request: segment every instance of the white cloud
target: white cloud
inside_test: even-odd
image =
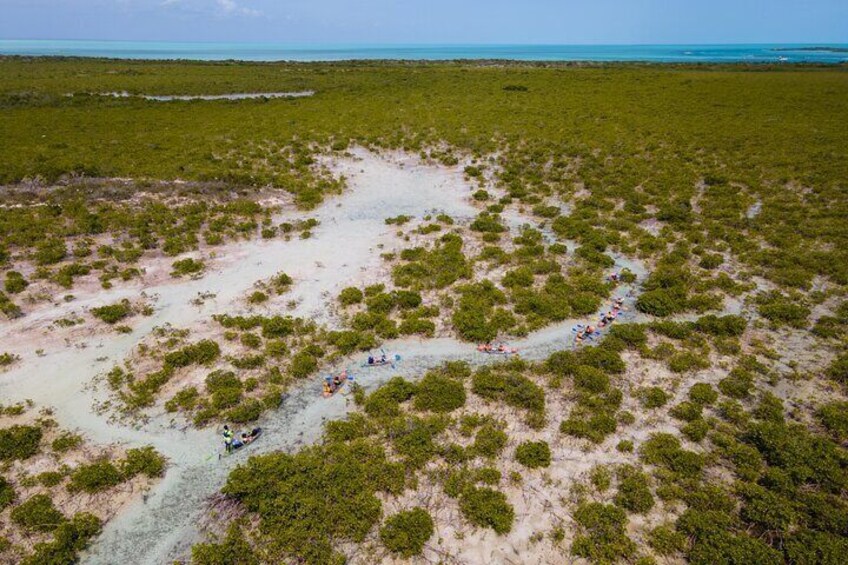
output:
[[[220,11],[226,15],[239,15],[255,17],[263,15],[261,11],[239,5],[235,0],[216,0]]]

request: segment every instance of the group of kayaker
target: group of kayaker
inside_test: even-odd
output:
[[[576,343],[582,343],[584,339],[590,338],[598,333],[599,329],[612,324],[622,312],[625,309],[624,304],[624,298],[618,297],[612,301],[611,310],[600,314],[600,319],[597,327],[591,324],[584,326],[578,326],[575,338]]]

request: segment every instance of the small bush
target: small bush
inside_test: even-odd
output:
[[[709,426],[705,420],[699,418],[689,421],[686,425],[681,428],[681,432],[690,440],[697,443],[704,439],[709,431]]]
[[[421,508],[416,508],[408,511],[402,511],[388,518],[380,531],[380,538],[383,544],[392,552],[406,558],[421,554],[425,543],[431,538],[434,532],[434,523],[427,511]]]
[[[653,409],[663,407],[668,401],[671,396],[662,389],[658,387],[647,387],[639,390],[638,395],[642,405],[646,408]]]
[[[588,392],[593,393],[601,393],[606,392],[609,388],[610,381],[608,376],[602,371],[593,367],[582,365],[578,367],[574,378],[575,386]]]
[[[626,536],[627,517],[624,511],[614,506],[593,502],[580,504],[575,512],[574,517],[581,530],[581,534],[575,537],[571,550],[574,555],[587,558],[593,562],[615,562],[629,558],[636,552],[636,544]]]
[[[466,401],[466,392],[462,383],[435,372],[428,372],[418,385],[414,402],[415,410],[439,412],[450,412],[464,405]]]
[[[108,324],[112,325],[128,317],[133,313],[129,301],[126,300],[119,303],[93,308],[90,311],[92,315]]]
[[[51,442],[51,449],[59,454],[81,446],[83,442],[83,438],[76,434],[69,432],[64,432]]]
[[[822,405],[816,410],[816,416],[823,426],[832,434],[841,441],[848,439],[848,402],[844,401],[835,401]]]
[[[41,428],[33,426],[15,425],[8,428],[0,429],[0,461],[24,460],[29,458],[38,453],[41,439],[43,434]]]
[[[702,405],[688,401],[684,401],[670,409],[670,415],[677,419],[690,422],[701,417]]]
[[[204,339],[196,343],[186,346],[181,349],[166,354],[164,358],[165,366],[173,368],[180,368],[195,364],[207,364],[218,358],[220,354],[220,346],[214,341],[208,339]]]
[[[640,451],[642,458],[645,462],[663,467],[683,477],[699,477],[704,466],[703,455],[682,449],[680,442],[676,437],[666,433],[655,433],[642,444]]]
[[[649,488],[648,481],[648,477],[643,473],[630,465],[626,465],[619,469],[618,473],[619,481],[618,491],[614,499],[615,504],[632,512],[643,514],[649,511],[654,506],[654,500]]]
[[[479,488],[467,488],[460,497],[460,510],[464,517],[473,524],[482,527],[490,527],[497,533],[502,535],[510,532],[514,519],[514,510],[503,493],[486,487]]]
[[[533,469],[551,466],[551,452],[548,443],[544,441],[533,442],[528,441],[521,444],[517,447],[515,456],[517,461],[524,466]]]
[[[490,424],[482,426],[477,433],[472,447],[475,453],[484,457],[494,458],[498,456],[505,447],[508,439],[507,434],[503,431]]]
[[[12,522],[28,531],[39,532],[52,532],[66,520],[61,512],[55,508],[50,497],[44,494],[36,494],[20,505],[12,509],[10,516]]]
[[[104,460],[80,466],[71,473],[69,482],[67,486],[67,490],[72,493],[84,492],[89,493],[99,492],[110,488],[123,482],[126,479],[119,469],[111,461]]]
[[[833,360],[825,371],[827,376],[831,379],[844,385],[848,385],[848,353],[844,353]]]
[[[16,271],[7,271],[4,286],[5,290],[11,294],[16,294],[21,292],[27,288],[29,284],[23,276],[22,274]]]
[[[690,388],[688,396],[691,401],[702,406],[709,406],[715,403],[718,398],[718,394],[709,383],[696,383]]]
[[[262,402],[254,399],[245,401],[229,410],[226,415],[227,419],[235,423],[246,423],[256,421],[260,416],[264,410],[264,406]]]
[[[124,477],[129,478],[133,477],[139,474],[143,474],[148,477],[153,478],[163,476],[165,469],[165,460],[163,456],[156,452],[152,446],[147,446],[140,448],[136,448],[128,450],[121,464],[121,472]]]
[[[347,306],[359,303],[363,300],[363,294],[361,290],[357,288],[353,287],[347,287],[340,292],[338,299],[343,306]]]
[[[0,511],[4,510],[4,509],[15,501],[17,496],[13,486],[4,476],[0,476]]]
[[[687,540],[685,535],[675,530],[673,525],[667,524],[658,526],[650,531],[648,535],[648,544],[656,553],[662,556],[670,556],[681,552],[685,549]]]
[[[753,389],[754,383],[754,378],[749,372],[739,367],[732,369],[728,375],[719,382],[718,387],[722,393],[733,398],[742,399],[748,397]]]
[[[172,263],[172,269],[171,276],[176,278],[188,275],[192,275],[200,273],[205,269],[205,265],[203,261],[190,258],[185,258],[187,259],[178,260]]]

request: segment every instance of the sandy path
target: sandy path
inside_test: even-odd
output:
[[[326,300],[382,264],[379,254],[400,244],[383,219],[402,214],[419,217],[431,212],[443,212],[457,219],[471,219],[477,212],[468,199],[473,188],[464,181],[461,167],[447,168],[423,165],[413,158],[394,153],[383,159],[358,150],[355,158],[335,163],[334,170],[347,178],[350,189],[341,196],[329,200],[312,215],[322,222],[309,239],[240,242],[219,248],[210,272],[198,280],[170,280],[148,285],[125,286],[107,291],[93,289],[70,303],[36,309],[24,318],[0,327],[2,350],[20,354],[22,361],[0,376],[0,397],[13,401],[30,398],[40,405],[54,406],[55,417],[63,427],[78,429],[96,443],[152,444],[170,459],[169,471],[145,501],[134,502],[110,523],[84,560],[90,563],[163,563],[184,556],[198,538],[197,525],[204,512],[205,500],[221,487],[231,469],[252,454],[284,449],[289,451],[319,438],[324,420],[343,417],[351,406],[343,394],[328,400],[321,398],[318,378],[295,388],[280,409],[264,416],[260,423],[266,431],[261,441],[246,451],[218,461],[219,440],[210,430],[176,429],[164,415],[155,417],[141,428],[112,423],[92,410],[93,403],[106,399],[107,393],[87,386],[93,377],[125,359],[133,347],[155,327],[170,323],[177,327],[191,327],[217,313],[236,313],[244,309],[241,300],[254,283],[284,270],[297,281],[286,297],[299,301],[292,314],[332,324]],[[369,389],[396,375],[417,378],[427,369],[451,359],[464,359],[476,365],[498,361],[500,357],[477,353],[471,345],[452,339],[404,339],[385,343],[385,349],[404,357],[398,367],[357,371],[357,380]],[[75,343],[65,341],[65,332],[48,330],[51,322],[84,308],[111,303],[124,298],[137,299],[141,292],[155,298],[153,316],[133,319],[133,334],[102,333]],[[550,352],[570,346],[571,327],[586,320],[566,320],[515,342],[526,359],[544,359]],[[199,307],[191,303],[198,293],[215,293]],[[620,259],[618,267],[628,267],[641,277],[643,268]],[[282,214],[276,222],[303,216],[292,212]],[[508,217],[508,223],[517,227],[523,219]],[[356,368],[361,359],[351,358],[348,365]],[[41,356],[33,354],[36,348],[45,350]]]

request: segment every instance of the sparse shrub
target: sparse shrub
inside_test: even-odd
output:
[[[731,397],[740,399],[745,398],[750,395],[754,385],[754,381],[753,376],[747,370],[737,367],[730,371],[727,377],[723,378],[718,385],[721,392],[726,395]]]
[[[848,439],[848,402],[844,401],[834,401],[821,405],[816,411],[816,416],[823,426],[837,438],[841,441]]]
[[[16,294],[21,292],[27,288],[29,284],[20,272],[14,271],[8,271],[6,274],[4,285],[5,290],[11,294]]]
[[[250,294],[247,300],[249,304],[260,304],[266,302],[269,298],[267,294],[261,291],[257,290]]]
[[[435,372],[430,372],[419,382],[414,400],[414,405],[417,410],[439,412],[450,412],[464,405],[466,400],[465,388],[461,382],[455,380]]]
[[[123,482],[125,479],[121,472],[111,461],[106,460],[102,460],[88,464],[80,465],[71,473],[69,482],[67,486],[68,491],[72,493],[84,492],[89,493],[93,493],[108,489]]]
[[[42,266],[55,264],[63,260],[67,255],[67,248],[63,240],[56,238],[49,238],[43,240],[37,244],[36,249],[34,254],[34,258],[37,264]]]
[[[502,535],[507,533],[511,530],[514,519],[514,510],[503,493],[486,487],[476,488],[472,487],[465,490],[460,497],[460,510],[464,517],[473,524],[482,527],[490,527],[497,533]]]
[[[195,364],[208,364],[220,356],[220,346],[213,340],[205,339],[186,346],[181,349],[167,353],[164,357],[164,362],[167,367],[180,368]]]
[[[404,468],[388,461],[382,447],[369,443],[366,438],[347,443],[332,442],[305,448],[294,454],[279,452],[255,456],[231,472],[222,492],[240,502],[245,510],[257,518],[262,538],[278,548],[278,559],[292,559],[313,565],[342,562],[344,558],[334,550],[334,542],[340,540],[361,543],[381,518],[381,502],[375,495],[377,491],[400,493],[404,484]],[[345,524],[344,529],[328,528],[328,524]]]
[[[434,533],[434,523],[427,511],[421,508],[416,508],[406,511],[402,511],[388,518],[380,530],[380,539],[387,549],[405,558],[409,558],[422,553],[424,545]]]
[[[200,543],[193,546],[191,561],[192,565],[260,565],[260,561],[257,557],[252,547],[245,537],[238,523],[232,523],[229,528],[225,537],[220,543]]]
[[[688,423],[681,428],[681,431],[687,438],[696,443],[702,441],[706,436],[709,430],[709,426],[706,421],[700,418],[698,418],[688,422]]]
[[[83,438],[79,435],[69,432],[64,432],[51,442],[51,449],[58,453],[63,453],[70,450],[75,449],[81,446],[83,442]]]
[[[256,421],[261,415],[265,408],[264,404],[260,400],[252,399],[244,401],[227,411],[226,415],[226,419],[235,423],[246,423]]]
[[[575,386],[588,392],[593,393],[601,393],[607,391],[610,384],[609,377],[602,371],[593,367],[582,365],[577,368],[576,373],[574,378]]]
[[[684,401],[670,409],[670,415],[675,418],[689,422],[701,418],[702,405],[688,401]]]
[[[672,372],[679,373],[684,373],[689,371],[708,368],[710,366],[709,359],[704,356],[700,356],[694,353],[687,351],[676,353],[669,358],[668,363],[669,368]]]
[[[654,500],[649,488],[648,477],[643,473],[631,465],[626,465],[621,467],[618,471],[619,484],[617,493],[614,500],[615,504],[632,512],[643,514],[649,511],[654,506]]]
[[[28,531],[37,532],[49,532],[53,531],[66,520],[60,511],[56,509],[50,497],[44,494],[36,494],[18,506],[12,509],[10,516],[12,522]]]
[[[825,371],[828,377],[837,382],[844,385],[848,385],[848,353],[843,353],[832,361]]]
[[[175,261],[172,265],[172,269],[171,276],[176,278],[188,275],[193,275],[198,274],[205,269],[205,265],[203,261],[190,258],[186,258],[184,259]]]
[[[627,518],[624,511],[614,506],[593,502],[580,504],[574,514],[574,518],[581,530],[580,534],[575,537],[571,550],[574,555],[587,558],[594,562],[614,562],[631,557],[636,551],[636,544],[627,537],[625,527],[627,523]]]
[[[680,441],[675,437],[666,433],[655,433],[642,444],[640,451],[641,457],[645,462],[663,467],[683,477],[698,477],[703,469],[704,461],[701,455],[681,448]]]
[[[662,556],[671,556],[685,550],[687,540],[685,535],[675,530],[673,524],[664,524],[654,528],[649,532],[647,540],[650,547],[658,554]]]
[[[639,390],[638,395],[642,404],[646,408],[653,409],[662,407],[667,403],[670,397],[664,390],[659,387],[647,387]]]
[[[366,398],[364,407],[367,414],[377,417],[384,416],[396,416],[399,412],[399,404],[412,398],[416,391],[416,386],[400,377],[394,377],[385,384],[372,393]]]
[[[4,509],[15,501],[17,496],[13,486],[4,476],[0,476],[0,511],[4,510]]]
[[[533,469],[551,466],[551,452],[548,443],[544,441],[533,442],[528,441],[521,444],[517,447],[515,456],[517,461],[526,467]]]
[[[481,427],[478,431],[472,446],[475,453],[484,457],[494,458],[498,456],[505,447],[508,439],[507,434],[502,430],[490,424]]]
[[[139,474],[143,474],[151,478],[159,477],[163,475],[165,470],[165,459],[151,445],[139,448],[135,448],[128,450],[120,465],[123,477],[130,478]]]
[[[589,480],[599,493],[603,493],[611,486],[612,480],[612,475],[608,467],[603,465],[595,465],[590,471]]]
[[[41,427],[21,425],[13,425],[11,427],[0,429],[0,461],[26,460],[34,455],[38,452],[43,433]]]
[[[114,324],[128,317],[133,313],[129,301],[125,300],[119,303],[93,308],[90,311],[92,315],[110,325]]]
[[[690,388],[688,396],[691,401],[702,406],[709,406],[715,403],[718,398],[718,394],[709,383],[696,383]]]
[[[340,292],[338,299],[340,303],[344,306],[348,306],[354,304],[360,303],[363,299],[363,294],[361,290],[357,288],[353,287],[347,287]]]
[[[611,327],[609,333],[609,338],[613,338],[618,340],[625,344],[625,346],[632,348],[637,348],[643,345],[647,342],[647,336],[645,330],[645,326],[638,324],[618,324]]]
[[[616,445],[616,449],[620,452],[625,453],[632,453],[634,449],[634,443],[630,440],[622,440]]]
[[[811,312],[807,306],[798,303],[792,299],[776,291],[768,293],[762,293],[756,297],[756,301],[760,315],[769,320],[773,325],[778,326],[786,325],[800,329],[806,327],[808,318]]]
[[[744,332],[748,323],[742,316],[734,315],[721,316],[709,315],[702,317],[695,321],[694,326],[698,331],[718,337],[740,337]]]

